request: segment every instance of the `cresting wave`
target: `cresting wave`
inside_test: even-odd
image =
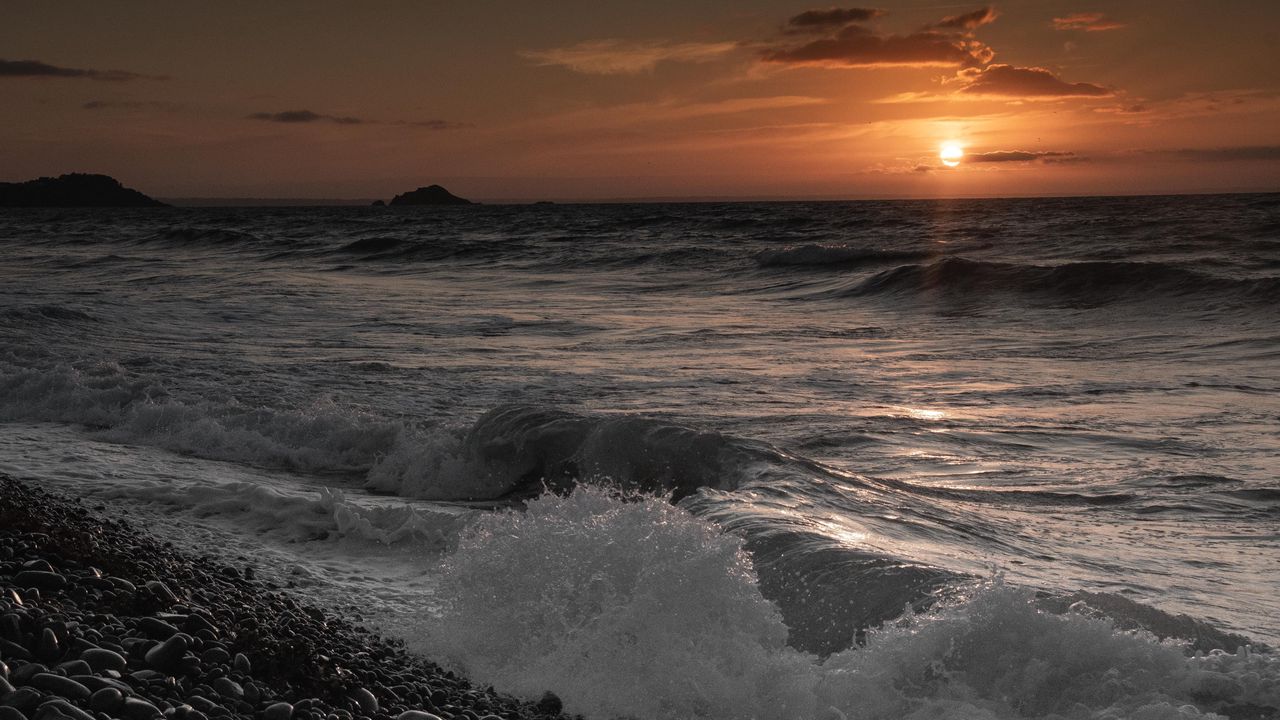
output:
[[[929,257],[930,253],[923,251],[878,249],[840,244],[809,244],[798,246],[793,246],[775,250],[765,250],[756,255],[757,263],[763,267],[850,267],[871,264],[924,259]]]
[[[444,560],[440,596],[443,614],[423,617],[411,645],[444,652],[476,679],[532,696],[549,687],[564,699],[568,710],[592,717],[877,719],[884,718],[1193,718],[1213,715],[1264,717],[1280,708],[1280,657],[1247,649],[1200,655],[1142,632],[1125,632],[1081,600],[1061,615],[1040,610],[1032,594],[994,581],[979,584],[927,614],[909,614],[890,626],[868,631],[864,645],[820,659],[788,646],[782,617],[761,593],[742,540],[657,498],[619,496],[602,488],[580,487],[568,496],[546,495],[528,504],[527,511],[487,514],[464,531],[457,550]]]
[[[1207,298],[1236,303],[1271,304],[1280,298],[1280,277],[1271,276],[1248,278],[1218,276],[1162,262],[1108,261],[1075,262],[1058,265],[1032,265],[974,260],[958,257],[947,257],[930,263],[904,265],[853,281],[834,290],[824,289],[817,296],[860,297],[888,296],[928,298],[934,292],[978,300],[987,295],[1020,295],[1069,304],[1100,305],[1126,300],[1182,298]]]

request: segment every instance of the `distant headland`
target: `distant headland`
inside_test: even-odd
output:
[[[416,190],[397,195],[389,202],[389,206],[440,205],[467,205],[475,204],[471,201],[454,195],[440,185],[432,185],[421,187]]]
[[[29,181],[13,183],[0,183],[0,207],[163,207],[167,205],[140,192],[123,186],[120,182],[109,176],[98,174],[71,173],[55,177],[43,177]]]

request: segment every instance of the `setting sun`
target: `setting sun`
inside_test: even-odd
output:
[[[957,167],[964,156],[964,148],[958,143],[953,141],[941,143],[939,156],[944,165],[951,167]]]

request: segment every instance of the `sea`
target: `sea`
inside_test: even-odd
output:
[[[588,720],[615,718],[1270,718],[1280,709],[1280,519],[1280,193],[1199,196],[803,202],[485,205],[458,207],[11,209],[0,212],[0,471],[75,495],[107,515],[126,517],[187,552],[213,556],[347,616],[487,685],[534,700],[550,690]]]

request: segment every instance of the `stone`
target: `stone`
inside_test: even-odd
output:
[[[124,671],[128,665],[125,658],[116,652],[102,648],[91,648],[81,653],[80,659],[87,663],[94,671],[99,672],[106,670]]]
[[[409,710],[396,715],[396,720],[443,720],[438,716],[424,711],[414,710]]]
[[[238,683],[226,677],[220,677],[213,680],[212,685],[213,690],[223,697],[238,699],[242,698],[244,694],[243,687]]]
[[[179,632],[178,628],[169,623],[154,617],[143,617],[138,622],[138,629],[148,636],[160,640],[165,640],[173,636]]]
[[[36,588],[57,591],[67,586],[67,579],[59,573],[41,570],[26,570],[20,572],[14,577],[12,582],[16,585],[23,588]]]
[[[45,672],[37,674],[31,678],[28,684],[33,687],[48,693],[75,700],[88,699],[92,694],[89,689],[80,683],[63,676]]]
[[[41,704],[35,714],[37,720],[45,718],[65,717],[71,720],[96,720],[91,714],[64,700],[55,698]]]
[[[114,713],[123,706],[124,698],[123,693],[114,688],[107,687],[94,692],[90,698],[89,705],[93,710],[106,713],[110,715]]]
[[[270,705],[262,712],[262,720],[291,720],[294,710],[293,705],[287,702],[278,702]]]
[[[148,720],[164,715],[154,704],[140,698],[135,697],[125,698],[120,712],[122,716],[131,720]]]
[[[378,712],[379,708],[378,702],[375,696],[366,688],[361,687],[351,692],[351,698],[356,701],[363,713],[371,716]]]
[[[184,656],[191,644],[191,637],[181,632],[173,635],[163,642],[153,647],[146,653],[144,658],[146,663],[157,670],[164,672],[169,672],[178,668]]]

